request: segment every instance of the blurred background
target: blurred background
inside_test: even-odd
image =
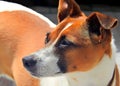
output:
[[[76,0],[76,1],[80,6],[82,11],[87,15],[88,15],[92,12],[94,11],[98,11],[105,14],[109,15],[116,18],[120,21],[120,3],[116,0]],[[60,0],[4,0],[2,1],[6,1],[18,3],[30,8],[42,14],[47,17],[53,22],[56,24],[57,24],[57,11],[58,1]],[[115,38],[115,42],[117,46],[118,50],[119,53],[120,51],[120,37],[119,39],[120,35],[120,24],[118,21],[118,26],[114,29],[112,30],[114,38]],[[14,82],[4,79],[6,78],[0,77],[0,86],[15,86]]]
[[[58,3],[59,0],[5,0],[7,1],[19,3],[27,6],[37,6],[35,5],[40,6],[46,6],[57,7]],[[115,0],[77,0],[75,1],[79,4],[90,5],[97,4],[102,5],[102,4],[115,6],[119,6],[120,4],[120,3],[116,3],[119,1]]]

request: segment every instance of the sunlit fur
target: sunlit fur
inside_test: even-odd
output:
[[[39,86],[39,80],[35,78],[32,77],[26,70],[23,66],[21,59],[25,56],[43,47],[44,45],[44,41],[46,33],[50,31],[50,30],[56,25],[49,20],[49,19],[38,13],[29,8],[23,6],[19,4],[9,2],[1,1],[0,2],[0,74],[9,76],[10,77],[14,80],[17,86],[30,86],[32,83],[32,86]]]

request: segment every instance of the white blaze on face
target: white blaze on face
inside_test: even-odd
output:
[[[71,26],[72,26],[73,23],[71,22],[67,24],[62,30],[59,34],[57,38],[52,44],[53,47],[58,40],[63,32],[64,31],[67,29]]]
[[[68,23],[61,32],[62,32],[71,26],[73,23],[71,22],[72,23]]]

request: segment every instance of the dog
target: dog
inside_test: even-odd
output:
[[[23,66],[22,62],[22,58],[27,55],[43,47],[44,45],[44,41],[46,33],[50,31],[54,26],[55,28],[55,24],[49,20],[49,19],[33,10],[29,8],[19,4],[10,2],[2,1],[0,1],[0,75],[4,75],[8,77],[7,78],[14,80],[17,86],[31,86],[32,83],[32,86],[39,86],[39,80],[31,76],[26,70]]]
[[[59,0],[58,12],[57,17],[58,15],[58,25],[50,32],[46,35],[45,43],[45,47],[24,57],[22,60],[24,66],[29,73],[34,77],[40,78],[41,85],[39,86],[120,86],[119,70],[115,60],[116,54],[116,48],[114,44],[113,38],[111,30],[116,27],[118,23],[118,19],[102,13],[98,12],[92,12],[90,15],[86,16],[81,10],[78,4],[73,0]]]

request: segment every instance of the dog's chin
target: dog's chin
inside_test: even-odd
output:
[[[57,72],[53,74],[43,74],[30,72],[31,75],[36,78],[40,78],[51,77],[55,77],[63,75],[65,73],[59,72]]]

